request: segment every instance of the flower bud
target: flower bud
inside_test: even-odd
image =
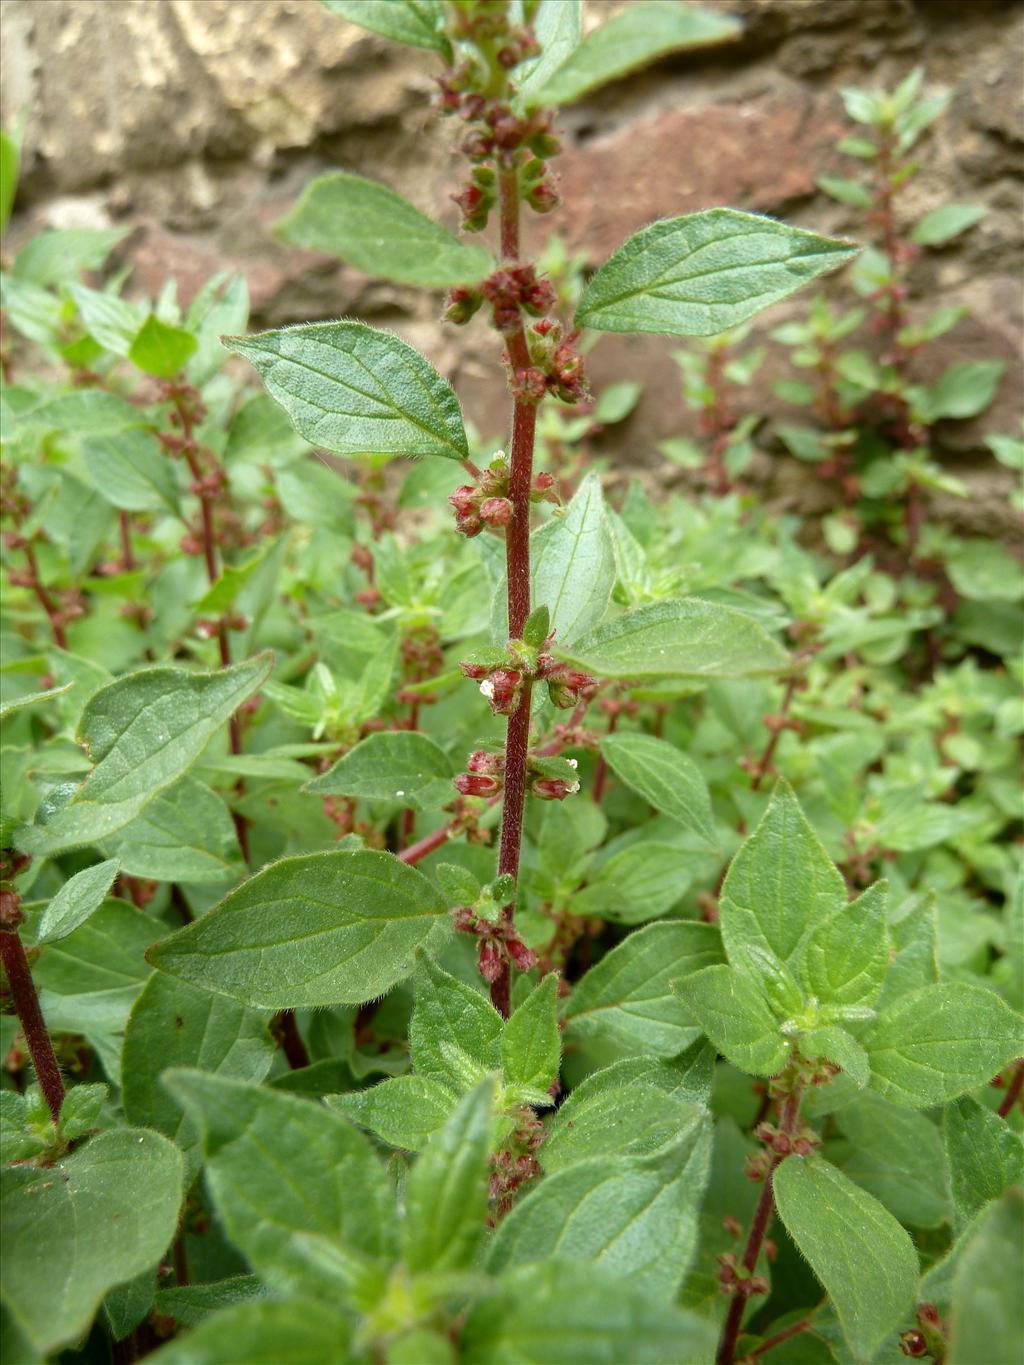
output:
[[[919,1329],[911,1329],[900,1334],[900,1350],[907,1356],[917,1358],[925,1356],[928,1352],[928,1346],[924,1335]]]
[[[483,303],[482,295],[466,286],[458,286],[449,291],[445,311],[443,315],[444,319],[456,325],[463,325],[469,321]]]
[[[497,669],[481,682],[480,691],[488,699],[493,713],[500,715],[508,715],[513,713],[518,705],[523,674],[513,669]]]
[[[550,178],[545,178],[531,188],[527,196],[527,201],[534,211],[541,214],[545,214],[554,210],[560,202],[560,198]]]
[[[517,938],[509,937],[506,942],[508,954],[512,961],[519,970],[525,972],[536,966],[537,960],[536,954]]]
[[[484,524],[481,518],[475,512],[465,516],[456,517],[456,531],[468,538],[474,537],[482,532]]]
[[[501,974],[505,964],[506,958],[504,946],[492,939],[482,939],[479,948],[479,970],[482,977],[489,983],[496,981]]]
[[[488,664],[476,664],[469,661],[461,661],[459,665],[466,677],[472,680],[479,681],[488,678],[493,670],[492,666]]]
[[[580,785],[578,781],[570,783],[558,778],[537,778],[532,781],[530,788],[534,795],[543,800],[564,800],[567,796],[579,791]]]
[[[469,755],[466,766],[470,773],[482,773],[494,776],[500,775],[504,771],[505,763],[504,754],[493,754],[486,751],[475,751]]]
[[[539,368],[531,367],[516,371],[511,385],[513,393],[516,398],[526,402],[537,403],[543,398],[547,390],[547,382],[543,373]]]
[[[461,795],[486,798],[500,793],[502,784],[496,777],[484,774],[472,773],[461,773],[453,779],[453,784]]]
[[[492,497],[483,501],[480,507],[480,516],[486,525],[496,528],[507,526],[512,517],[514,510],[513,503],[506,497]]]

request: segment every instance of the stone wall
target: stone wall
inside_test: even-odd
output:
[[[454,226],[455,208],[447,201],[459,170],[450,150],[451,129],[430,110],[434,59],[344,24],[309,0],[2,0],[4,125],[26,110],[25,164],[12,231],[14,244],[38,226],[131,224],[122,253],[133,266],[132,289],[153,293],[173,274],[185,299],[217,268],[241,268],[249,280],[257,326],[352,314],[394,328],[427,351],[456,380],[472,417],[500,438],[502,416],[494,402],[493,339],[483,328],[437,329],[438,298],[367,278],[347,265],[275,242],[269,229],[313,176],[337,166],[381,178]],[[981,424],[955,424],[940,433],[945,458],[973,480],[976,495],[953,515],[976,531],[1012,532],[1004,496],[1010,473],[978,459],[981,430],[1015,431],[1019,422],[1021,309],[1024,7],[1017,0],[713,0],[746,22],[743,40],[709,54],[672,56],[564,111],[563,207],[530,227],[534,245],[553,229],[597,263],[637,227],[656,217],[721,204],[778,214],[806,226],[848,233],[858,220],[815,189],[816,176],[850,167],[832,148],[844,127],[838,90],[843,83],[891,83],[921,62],[929,82],[953,88],[951,109],[921,149],[925,169],[906,198],[913,213],[954,198],[989,204],[990,214],[958,244],[922,256],[912,272],[913,293],[965,304],[973,315],[932,349],[929,364],[937,369],[955,359],[1002,357],[1009,366],[994,409]],[[645,399],[614,441],[630,466],[650,465],[656,439],[692,428],[665,338],[604,338],[590,359],[595,385],[626,376],[644,381]],[[776,494],[807,501],[808,468],[765,460]],[[588,22],[597,22],[619,6],[606,0],[588,0]],[[763,388],[749,398],[770,413],[769,366]]]

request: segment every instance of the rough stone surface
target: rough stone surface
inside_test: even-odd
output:
[[[217,268],[241,269],[249,280],[256,326],[346,314],[393,327],[423,348],[456,379],[476,425],[501,441],[506,402],[494,382],[495,340],[478,321],[459,331],[437,329],[440,297],[369,278],[329,257],[298,251],[274,239],[271,229],[312,177],[336,167],[377,176],[452,226],[459,167],[451,151],[454,131],[430,109],[435,59],[345,24],[310,0],[0,0],[3,121],[7,127],[26,114],[23,178],[11,232],[12,249],[41,226],[131,225],[120,259],[133,267],[131,289],[152,295],[173,274],[186,301]],[[980,454],[984,431],[1015,431],[1020,415],[1022,180],[1024,173],[1024,5],[1013,0],[728,0],[746,27],[739,42],[700,55],[673,55],[563,111],[566,151],[558,163],[565,203],[552,216],[530,222],[526,243],[536,247],[552,229],[596,264],[639,226],[657,217],[725,203],[837,233],[863,232],[859,217],[816,191],[816,177],[851,168],[833,149],[845,125],[838,89],[846,83],[892,83],[920,62],[930,83],[951,88],[951,108],[922,148],[923,170],[905,199],[914,216],[950,198],[988,204],[989,216],[955,245],[922,254],[911,274],[912,299],[964,303],[973,315],[928,352],[923,379],[955,360],[1000,357],[1009,367],[993,410],[978,422],[941,425],[940,452],[980,495],[941,513],[975,531],[1013,532],[1003,493],[1013,476]],[[618,467],[665,470],[655,446],[665,435],[694,434],[668,338],[607,336],[590,356],[595,387],[624,377],[643,381],[646,393],[634,415],[601,442]],[[764,455],[754,475],[786,505],[816,508],[820,492],[808,467]],[[785,366],[777,350],[742,403],[770,417],[781,410],[769,387]],[[587,23],[599,23],[622,4],[588,0]],[[797,300],[762,319],[761,332],[805,306]]]

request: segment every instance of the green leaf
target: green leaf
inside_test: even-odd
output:
[[[398,42],[450,56],[450,45],[444,32],[444,7],[440,0],[322,0],[327,8],[334,14]]]
[[[850,1145],[849,1153],[841,1157],[830,1154],[847,1176],[880,1201],[901,1223],[920,1228],[937,1227],[949,1219],[949,1203],[944,1186],[945,1157],[938,1127],[925,1115],[895,1106],[868,1091],[837,1111],[835,1120]]]
[[[863,1089],[869,1083],[870,1069],[867,1054],[853,1036],[844,1028],[834,1025],[830,1025],[809,1030],[800,1034],[800,1054],[808,1060],[823,1058],[838,1065],[842,1071],[858,1089]]]
[[[764,217],[721,207],[654,223],[633,235],[597,272],[586,286],[575,316],[576,325],[614,332],[649,332],[685,336],[710,336],[731,329],[814,279],[854,258],[858,248],[851,242],[829,238]]]
[[[490,1166],[492,1115],[495,1085],[489,1077],[463,1098],[443,1127],[435,1133],[413,1167],[405,1191],[405,1219],[402,1230],[403,1260],[410,1272],[450,1272],[471,1268],[485,1234]]]
[[[799,955],[796,965],[806,991],[822,1003],[849,1006],[871,1006],[878,997],[889,961],[889,945],[886,920],[887,883],[879,882],[867,890],[853,902],[840,908],[813,927]]]
[[[969,1096],[963,1096],[946,1107],[944,1125],[946,1153],[949,1167],[950,1191],[959,1224],[967,1223],[986,1203],[997,1198],[1011,1185],[1024,1183],[1024,1145],[1021,1138],[1004,1119]]]
[[[0,231],[5,230],[11,214],[15,198],[19,172],[20,154],[18,145],[14,138],[5,132],[0,132]]]
[[[686,5],[647,0],[630,6],[591,32],[545,82],[530,91],[529,105],[563,105],[574,102],[601,85],[625,75],[671,52],[696,49],[738,37],[742,30],[737,19],[693,4]]]
[[[455,1099],[449,1086],[427,1077],[409,1074],[385,1080],[364,1090],[326,1097],[326,1104],[374,1133],[389,1145],[411,1151],[422,1151],[432,1134],[444,1124],[455,1103]]]
[[[397,1234],[392,1187],[368,1140],[344,1119],[311,1102],[273,1089],[196,1071],[175,1069],[166,1075],[166,1085],[202,1130],[207,1185],[226,1234],[268,1286],[285,1294],[337,1294],[337,1280],[326,1275],[322,1284],[315,1278],[310,1259],[296,1243],[295,1234],[314,1233],[366,1259],[393,1255]]]
[[[873,202],[871,193],[865,185],[845,178],[825,175],[817,177],[817,185],[831,197],[841,203],[860,208],[869,208]]]
[[[870,1057],[872,1072],[871,1086],[893,1102],[914,1109],[945,1103],[989,1080],[1004,1066],[1024,1051],[1024,1030],[1019,1016],[993,991],[963,983],[935,984],[909,993],[886,1008],[860,1038]]]
[[[15,277],[44,287],[67,283],[83,273],[101,270],[112,250],[129,234],[129,227],[103,229],[54,229],[36,233],[20,249],[15,257],[12,273]]]
[[[707,784],[699,768],[689,757],[664,740],[643,733],[618,733],[605,736],[601,742],[601,752],[614,773],[630,788],[656,809],[694,832],[709,846],[716,847],[716,839]]]
[[[157,1265],[176,1231],[182,1188],[182,1158],[173,1145],[160,1135],[142,1130],[121,1128],[100,1133],[66,1159],[47,1169],[15,1165],[0,1172],[0,1214],[4,1252],[0,1274],[4,1300],[20,1330],[40,1353],[48,1354],[84,1335],[106,1291]]]
[[[1024,585],[1021,581],[1019,561],[1002,546],[994,542],[982,540],[955,541],[946,556],[945,567],[957,592],[970,601],[1019,601],[1024,594]]]
[[[1024,1211],[1024,1191],[1014,1187],[980,1216],[957,1263],[953,1280],[949,1352],[946,1358],[950,1365],[994,1364],[1019,1360],[1024,1343],[1020,1307],[1020,1286],[1024,1278],[1024,1244],[1020,1232]]]
[[[184,1326],[194,1327],[220,1310],[267,1297],[266,1290],[257,1277],[251,1274],[238,1274],[212,1282],[171,1287],[158,1290],[154,1298],[154,1306],[162,1313]]]
[[[36,406],[19,415],[19,425],[42,432],[55,431],[73,431],[79,436],[100,436],[144,425],[146,413],[119,396],[102,390],[88,389],[64,394],[41,402]]]
[[[123,1029],[129,1011],[150,973],[143,954],[162,931],[159,921],[121,901],[107,900],[81,925],[61,941],[47,945],[32,970],[40,991],[44,1015],[51,1030],[85,1031],[115,1034]]]
[[[198,1169],[199,1128],[161,1081],[162,1073],[172,1067],[192,1066],[206,1073],[224,1075],[238,1080],[260,1082],[267,1075],[274,1057],[274,1048],[264,1017],[238,1004],[155,972],[133,1006],[125,1034],[122,1056],[122,1102],[128,1121],[157,1129],[173,1140],[184,1153],[192,1176]]]
[[[227,896],[212,912],[155,945],[149,956],[154,965],[169,974],[256,1008],[273,1009],[363,1002],[382,994],[412,971],[412,954],[446,910],[444,902],[427,877],[388,854],[367,850],[325,852],[286,858],[267,866]]]
[[[408,284],[438,287],[476,283],[494,270],[495,260],[483,246],[461,242],[444,228],[420,212],[402,196],[378,182],[345,172],[334,172],[317,178],[306,188],[293,210],[275,225],[275,232],[294,245],[335,255],[368,274]]]
[[[77,307],[83,324],[91,336],[106,350],[117,356],[127,357],[140,327],[142,319],[139,307],[112,293],[94,289],[78,283],[68,285],[68,292]]]
[[[600,626],[567,648],[555,642],[553,654],[601,677],[640,680],[733,678],[778,673],[788,665],[788,655],[753,619],[733,609],[700,599],[693,598],[652,603],[628,612]]]
[[[965,231],[985,216],[988,210],[982,205],[951,203],[939,207],[925,214],[917,223],[910,234],[912,243],[923,246],[939,246],[951,240]]]
[[[759,824],[734,857],[722,888],[720,910],[722,935],[730,958],[745,945],[765,946],[785,963],[795,958],[806,934],[827,917],[846,906],[846,884],[808,823],[790,786],[780,781]]]
[[[65,938],[87,920],[100,906],[106,897],[119,870],[119,862],[114,858],[84,869],[65,882],[44,911],[36,936],[36,943],[41,945]]]
[[[488,1073],[501,1069],[502,1018],[484,995],[441,969],[425,951],[418,955],[415,983],[415,1006],[409,1027],[409,1043],[417,1075],[439,1082],[456,1095],[477,1085]]]
[[[518,1086],[537,1091],[547,1091],[557,1078],[561,1055],[561,1037],[558,1022],[558,976],[551,972],[536,986],[505,1023],[502,1031],[501,1049],[504,1084],[508,1087]]]
[[[167,324],[151,313],[137,333],[127,356],[135,366],[146,373],[162,379],[170,380],[178,376],[198,347],[198,340],[190,331]]]
[[[319,795],[340,795],[394,803],[416,810],[439,809],[453,799],[452,764],[440,746],[423,734],[405,731],[382,731],[368,736],[341,758],[326,772],[306,784],[303,790]]]
[[[595,1088],[589,1083],[606,1074],[640,1072],[639,1059],[626,1059],[589,1076],[582,1086],[576,1086],[552,1118],[538,1156],[546,1173],[550,1174],[585,1160],[598,1157],[625,1157],[647,1155],[673,1142],[691,1119],[692,1101],[678,1097],[658,1082],[662,1078],[652,1071],[652,1079],[624,1079],[620,1084],[602,1083],[603,1088]]]
[[[665,1365],[669,1361],[707,1361],[713,1356],[716,1331],[711,1323],[670,1306],[594,1266],[566,1260],[550,1260],[544,1263],[525,1265],[501,1277],[496,1293],[472,1307],[460,1339],[462,1365],[552,1365],[555,1361],[583,1365],[604,1365],[628,1361],[630,1365]]]
[[[341,455],[434,455],[462,461],[469,453],[458,402],[449,385],[418,352],[394,335],[353,321],[299,325],[246,337],[224,337],[225,347],[249,360],[260,373],[271,396],[281,404],[299,433],[314,444]]]
[[[993,400],[1005,367],[1003,361],[969,361],[951,365],[937,381],[922,391],[921,409],[925,420],[931,423],[943,418],[968,419],[984,411]]]
[[[572,908],[574,914],[603,918],[622,924],[635,924],[659,918],[679,901],[691,884],[693,855],[673,844],[650,841],[629,844],[601,861],[600,866],[588,873],[587,884],[573,895]]]
[[[531,23],[541,48],[540,55],[523,63],[516,68],[514,78],[518,93],[516,102],[519,106],[529,109],[539,102],[535,96],[562,65],[579,44],[582,31],[582,0],[540,0]]]
[[[919,1271],[917,1254],[908,1234],[884,1207],[830,1164],[822,1159],[787,1157],[776,1170],[773,1183],[778,1212],[788,1232],[830,1296],[852,1352],[856,1358],[869,1361],[885,1339],[902,1325],[912,1310]]]
[[[616,1055],[644,1053],[671,1057],[696,1040],[697,1031],[668,984],[722,959],[719,934],[713,926],[700,923],[676,921],[652,924],[629,935],[584,976],[574,989],[567,1007],[567,1039],[578,1043],[592,1040],[611,1047]]]
[[[214,672],[194,672],[168,667],[145,669],[126,675],[95,692],[85,705],[76,734],[96,766],[65,806],[55,811],[47,822],[22,830],[17,843],[26,852],[48,855],[105,840],[132,822],[155,798],[181,778],[203,752],[212,737],[269,676],[272,660],[266,654]]]
[[[556,644],[566,645],[593,629],[605,614],[615,580],[614,556],[599,476],[591,472],[582,481],[562,517],[553,518],[531,537],[533,600],[549,608],[549,629],[554,630]]]
[[[782,1069],[790,1054],[790,1047],[779,1031],[779,1023],[751,978],[724,964],[709,967],[673,984],[675,994],[697,1021],[715,1047],[741,1070],[755,1075],[772,1076]]]
[[[699,1204],[710,1170],[711,1119],[701,1106],[693,1106],[677,1141],[648,1157],[598,1158],[579,1162],[545,1178],[503,1220],[488,1253],[488,1268],[494,1273],[559,1254],[586,1261],[667,1302],[672,1302],[696,1250]]]
[[[354,1359],[347,1349],[351,1331],[349,1321],[326,1305],[307,1298],[294,1298],[287,1301],[246,1303],[230,1307],[207,1318],[186,1335],[169,1343],[149,1357],[154,1365],[280,1365],[283,1360],[292,1365],[346,1365]]]
[[[170,511],[176,514],[179,507],[178,488],[172,467],[152,434],[141,429],[130,429],[87,438],[81,445],[82,459],[90,481],[100,494],[113,506],[129,511]]]
[[[58,687],[54,687],[41,691],[27,694],[13,699],[0,705],[0,719],[5,719],[25,708],[31,707],[65,694],[74,686],[74,682],[70,682]]]
[[[159,881],[214,884],[237,879],[245,871],[230,811],[224,801],[207,785],[193,776],[186,776],[147,805],[143,813],[104,843],[104,849],[116,857],[126,874]]]

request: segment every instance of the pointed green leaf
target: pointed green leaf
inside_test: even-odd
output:
[[[721,207],[654,223],[633,235],[597,272],[586,287],[576,313],[575,324],[605,331],[666,333],[681,336],[710,336],[732,328],[794,292],[799,287],[851,260],[859,249],[851,242],[829,238],[764,217]]]
[[[104,849],[116,857],[126,874],[159,881],[213,884],[236,880],[245,872],[231,812],[222,798],[196,777],[188,775],[149,803],[143,813],[104,843]]]
[[[616,1055],[652,1054],[672,1057],[697,1039],[698,1031],[668,984],[722,959],[721,943],[717,928],[708,924],[681,921],[653,924],[634,932],[602,958],[575,987],[567,1006],[567,1039],[578,1043],[592,1040]]]
[[[49,855],[109,838],[136,818],[154,798],[178,781],[200,756],[213,736],[268,677],[273,660],[266,654],[215,672],[194,672],[168,667],[145,669],[124,676],[95,692],[86,704],[78,725],[78,737],[96,766],[66,805],[54,812],[46,823],[33,826],[19,833],[17,844],[27,852]]]
[[[551,972],[515,1010],[502,1028],[501,1049],[504,1084],[508,1087],[519,1086],[538,1091],[548,1090],[558,1076],[561,1053],[561,1036],[558,1023],[558,976]]]
[[[322,0],[326,7],[334,14],[398,42],[450,56],[450,45],[444,33],[444,8],[441,0]]]
[[[220,1310],[267,1297],[266,1289],[253,1274],[239,1274],[215,1281],[199,1284],[178,1285],[158,1290],[154,1298],[154,1307],[183,1326],[193,1327]]]
[[[352,1327],[347,1319],[323,1303],[304,1298],[294,1298],[287,1301],[238,1304],[206,1317],[195,1328],[149,1356],[152,1365],[280,1365],[285,1360],[291,1365],[347,1365],[356,1358],[347,1350]]]
[[[887,1007],[860,1038],[872,1064],[871,1086],[896,1104],[918,1109],[945,1103],[986,1082],[1024,1050],[1024,1027],[1020,1016],[992,991],[963,983],[930,985],[907,995]]]
[[[172,1144],[159,1134],[144,1130],[121,1128],[100,1133],[54,1167],[10,1166],[0,1174],[0,1214],[4,1253],[0,1267],[0,1280],[4,1301],[16,1324],[36,1350],[47,1355],[84,1335],[106,1291],[157,1265],[175,1235],[182,1192],[182,1158]]]
[[[580,1087],[575,1088],[554,1115],[538,1155],[545,1172],[550,1174],[589,1159],[648,1155],[675,1141],[687,1122],[692,1103],[677,1098],[656,1083],[636,1080],[579,1095]],[[630,1064],[634,1058],[605,1069],[610,1072]]]
[[[557,1254],[590,1262],[667,1301],[672,1301],[696,1248],[698,1208],[710,1167],[711,1125],[705,1110],[693,1105],[689,1120],[673,1144],[648,1157],[597,1158],[577,1163],[543,1179],[503,1221],[489,1251],[488,1266],[492,1273]]]
[[[410,1074],[382,1081],[366,1089],[326,1097],[325,1104],[374,1133],[389,1145],[411,1151],[423,1150],[432,1134],[444,1124],[457,1101],[449,1087],[426,1077]]]
[[[128,353],[128,358],[140,369],[146,373],[168,381],[178,376],[198,347],[197,339],[190,331],[163,322],[154,314],[150,314],[136,335]]]
[[[968,361],[952,365],[932,384],[922,391],[921,407],[924,420],[934,422],[942,418],[966,419],[977,415],[985,410],[993,400],[1005,367],[1005,361]]]
[[[926,1115],[893,1105],[869,1091],[842,1106],[834,1117],[850,1147],[842,1156],[829,1153],[847,1176],[876,1198],[903,1224],[921,1228],[937,1227],[949,1219],[949,1201],[945,1189],[945,1158],[939,1129]]]
[[[645,841],[627,845],[601,861],[599,868],[588,873],[587,885],[573,895],[573,913],[584,916],[594,916],[623,924],[635,924],[656,919],[672,908],[689,889],[693,875],[694,854],[674,844]]]
[[[229,894],[213,911],[152,947],[149,960],[162,971],[256,1008],[271,1009],[363,1002],[382,994],[412,971],[412,954],[447,908],[428,878],[389,854],[368,850],[325,852],[287,858],[269,865]]]
[[[964,1096],[948,1105],[945,1112],[945,1145],[949,1165],[950,1189],[959,1224],[967,1223],[988,1201],[998,1198],[1010,1185],[1024,1183],[1024,1145],[1020,1136],[1004,1119],[969,1096]]]
[[[949,1353],[946,1358],[950,1365],[990,1365],[1019,1361],[1024,1344],[1020,1288],[1024,1278],[1024,1238],[1020,1235],[1024,1214],[1024,1191],[1013,1187],[980,1216],[957,1263],[953,1280]]]
[[[713,847],[716,843],[709,792],[703,775],[693,760],[663,739],[640,733],[616,733],[605,737],[601,743],[601,752],[614,773],[631,789],[661,812],[678,821]]]
[[[889,946],[885,915],[888,888],[886,882],[878,882],[853,902],[837,910],[813,928],[798,958],[798,972],[808,993],[826,1004],[871,1006],[878,997],[889,961]]]
[[[517,1268],[501,1277],[495,1294],[479,1302],[470,1313],[460,1339],[462,1365],[551,1365],[554,1361],[583,1365],[604,1365],[628,1361],[630,1365],[663,1365],[667,1362],[711,1360],[717,1333],[712,1323],[676,1309],[622,1281],[618,1276],[589,1265],[567,1260],[552,1260]]]
[[[268,1074],[275,1052],[265,1017],[231,1000],[199,990],[156,972],[135,1003],[129,1018],[122,1051],[122,1102],[128,1121],[156,1129],[172,1139],[185,1154],[192,1175],[198,1170],[199,1127],[161,1082],[162,1073],[172,1067],[194,1067],[206,1073],[223,1075],[239,1080],[259,1082]]]
[[[178,488],[171,464],[159,447],[152,433],[138,428],[86,438],[81,444],[81,453],[87,474],[93,485],[111,505],[129,511],[170,511],[177,514],[179,506]]]
[[[817,1158],[787,1157],[776,1170],[773,1183],[778,1212],[786,1228],[832,1300],[854,1357],[869,1361],[883,1341],[902,1326],[912,1312],[919,1271],[917,1254],[909,1235],[883,1206],[829,1163]]]
[[[530,90],[530,106],[545,104],[563,105],[574,102],[601,85],[625,75],[671,52],[696,49],[737,38],[743,30],[735,18],[695,4],[679,4],[662,0],[648,0],[630,6],[590,32],[559,68],[541,85]]]
[[[699,1023],[701,1028],[716,1048],[741,1070],[756,1075],[771,1076],[780,1071],[790,1054],[790,1046],[779,1030],[779,1022],[750,978],[734,968],[717,964],[673,984],[676,996]]]
[[[985,216],[988,210],[982,205],[951,203],[939,207],[925,214],[917,223],[910,234],[912,243],[923,246],[937,246],[942,245],[964,232]]]
[[[518,93],[516,105],[529,109],[539,103],[535,92],[542,92],[546,83],[562,65],[579,44],[582,31],[582,0],[540,0],[533,17],[532,25],[541,49],[540,55],[519,65],[515,70],[514,78]]]
[[[727,607],[699,599],[655,602],[626,613],[598,627],[567,647],[555,641],[554,655],[604,678],[651,680],[674,678],[733,678],[782,672],[789,660],[784,650],[751,618]]]
[[[304,790],[320,795],[340,795],[380,801],[396,802],[414,810],[439,809],[453,799],[452,764],[440,746],[423,734],[406,731],[384,731],[368,735],[324,773],[305,785]]]
[[[84,869],[65,882],[44,911],[36,936],[36,943],[41,945],[65,938],[89,918],[99,907],[107,895],[119,870],[119,862],[114,858]]]
[[[485,1235],[488,1203],[494,1082],[490,1077],[463,1098],[443,1127],[432,1136],[424,1152],[418,1158],[407,1181],[402,1238],[404,1263],[413,1274],[426,1271],[441,1272],[470,1269]]]
[[[720,911],[722,936],[730,956],[748,944],[765,946],[786,963],[793,959],[808,931],[815,929],[820,921],[842,909],[847,903],[845,882],[808,823],[790,786],[780,782],[762,819],[734,857],[722,888]]]
[[[457,1095],[473,1087],[487,1074],[501,1068],[501,1017],[484,995],[441,969],[424,951],[418,957],[415,982],[416,1002],[409,1028],[409,1042],[417,1075],[437,1081]]]
[[[289,214],[275,225],[275,231],[289,242],[308,249],[334,254],[366,273],[409,284],[439,287],[474,283],[484,278],[496,266],[491,253],[481,246],[462,242],[394,191],[378,182],[345,172],[333,172],[313,180]]]
[[[434,455],[462,461],[469,453],[459,405],[453,391],[422,355],[393,334],[352,321],[301,325],[242,337],[224,337],[224,346],[250,361],[261,375],[271,396],[282,405],[298,432],[313,444],[341,455]]]
[[[337,1281],[331,1277],[321,1284],[312,1275],[310,1260],[293,1241],[295,1233],[312,1232],[350,1249],[354,1255],[373,1258],[393,1255],[397,1234],[392,1186],[369,1141],[344,1119],[313,1103],[269,1088],[190,1070],[175,1069],[166,1074],[165,1083],[202,1131],[207,1184],[225,1232],[268,1286],[286,1293],[337,1293]]]

